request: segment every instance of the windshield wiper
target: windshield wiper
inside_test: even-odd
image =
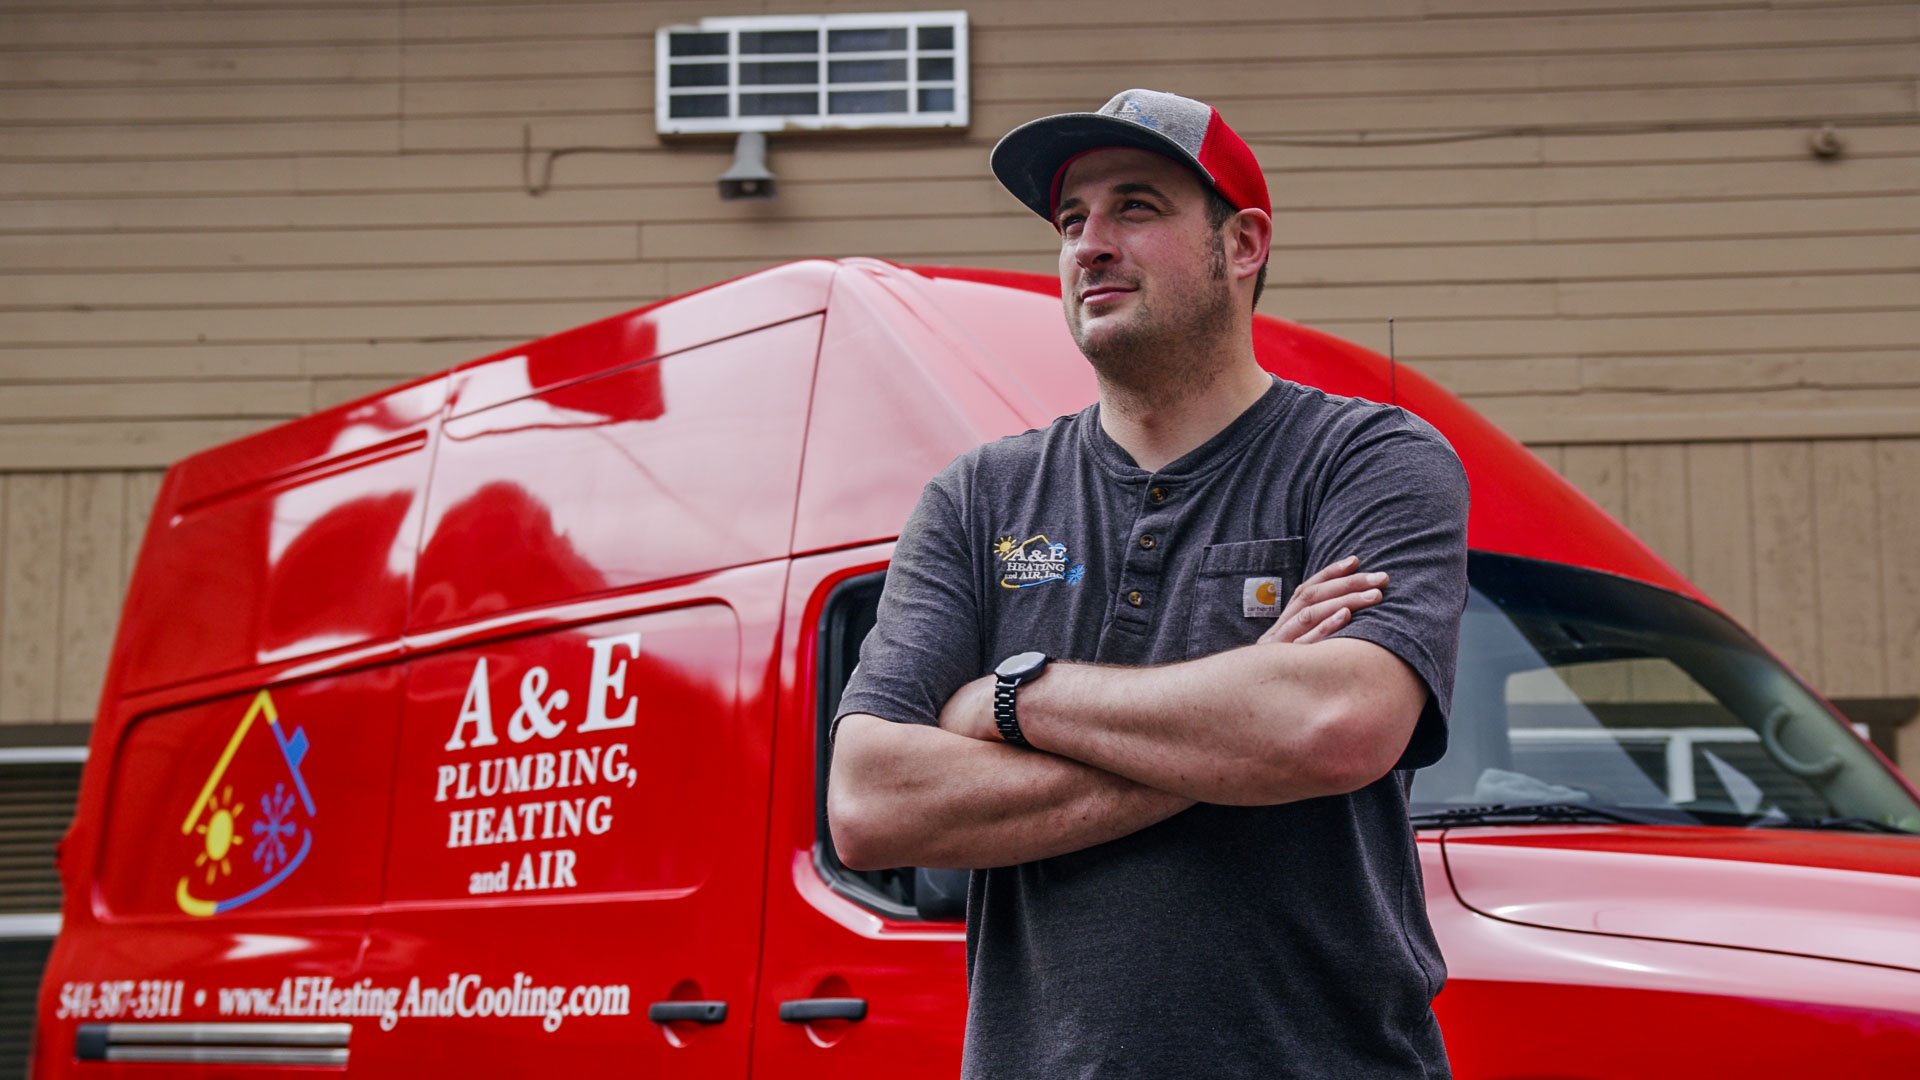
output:
[[[1614,823],[1656,825],[1675,824],[1670,820],[1640,815],[1609,807],[1572,802],[1546,802],[1542,803],[1498,803],[1410,813],[1409,819],[1416,828],[1504,824]]]
[[[1874,832],[1904,835],[1915,835],[1915,831],[1874,819],[1855,816],[1813,818],[1765,817],[1749,821],[1748,828],[1792,828],[1814,830]]]

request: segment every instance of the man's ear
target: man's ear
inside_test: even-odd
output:
[[[1227,249],[1232,278],[1252,281],[1267,262],[1272,236],[1272,221],[1268,213],[1256,208],[1239,210],[1230,223]]]

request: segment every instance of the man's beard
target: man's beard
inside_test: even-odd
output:
[[[1215,342],[1232,330],[1234,298],[1227,279],[1224,245],[1217,236],[1209,260],[1208,287],[1193,289],[1186,295],[1163,296],[1157,303],[1136,292],[1132,310],[1122,326],[1102,327],[1094,334],[1075,316],[1073,303],[1068,304],[1068,324],[1077,344],[1103,382],[1137,401],[1167,403],[1184,397],[1211,382],[1216,373],[1210,368]],[[1094,277],[1081,283],[1081,290],[1116,281]]]

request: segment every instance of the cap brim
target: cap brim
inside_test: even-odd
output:
[[[1012,129],[995,145],[990,156],[990,166],[997,179],[1020,201],[1044,219],[1052,220],[1052,183],[1061,166],[1075,155],[1089,150],[1112,147],[1133,147],[1165,155],[1192,168],[1209,187],[1214,179],[1193,155],[1172,139],[1142,125],[1099,113],[1066,113],[1041,118]]]

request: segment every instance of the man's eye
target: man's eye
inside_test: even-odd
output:
[[[1084,220],[1084,215],[1071,214],[1063,217],[1059,223],[1059,229],[1064,232],[1069,228],[1078,224]]]

